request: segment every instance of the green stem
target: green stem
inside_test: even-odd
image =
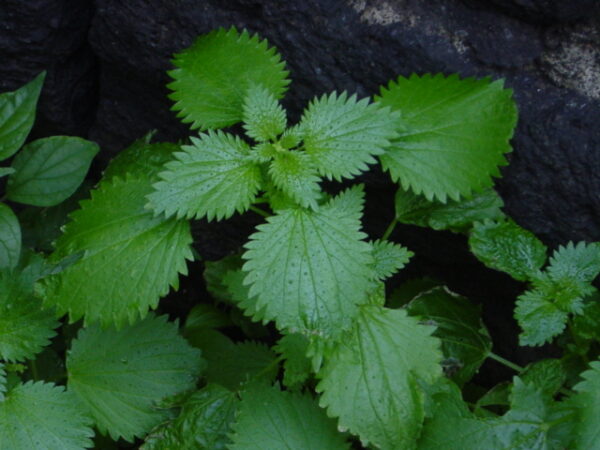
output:
[[[398,222],[397,218],[394,218],[392,222],[389,224],[382,237],[382,240],[387,240],[394,230]]]
[[[253,205],[252,205],[248,208],[252,211],[262,216],[267,218],[271,216],[268,212],[260,208]]]
[[[503,358],[496,354],[492,352],[490,352],[488,356],[492,359],[520,373],[524,370],[524,368]]]

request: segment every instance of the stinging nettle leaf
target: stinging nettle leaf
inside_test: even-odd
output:
[[[396,119],[396,127],[400,134],[380,158],[383,168],[389,171],[394,181],[399,181],[404,190],[412,189],[416,194],[423,194],[428,200],[437,199],[445,203],[448,198],[458,201],[461,196],[468,197],[473,193],[492,186],[492,177],[500,176],[498,167],[507,164],[503,154],[512,150],[509,144],[517,118],[517,110],[509,89],[504,89],[502,80],[492,82],[488,79],[476,80],[471,78],[461,79],[456,75],[448,76],[427,74],[420,77],[414,74],[408,78],[400,77],[382,89],[376,101],[401,113],[400,119]]]
[[[577,392],[572,399],[574,404],[577,408],[577,418],[574,432],[575,440],[573,450],[600,450],[600,361],[592,361],[590,365],[589,369],[581,374],[582,381],[572,388]]]
[[[375,275],[380,281],[388,278],[401,269],[407,264],[414,253],[398,244],[388,241],[378,240],[372,243],[372,249],[374,261],[375,261],[374,266]]]
[[[42,72],[30,82],[15,91],[4,93],[0,95],[0,161],[8,158],[18,151],[24,143],[34,123],[37,102],[40,94],[45,76],[45,72]]]
[[[15,172],[15,171],[16,170],[11,167],[0,167],[0,178],[11,174]]]
[[[209,131],[209,134],[200,134],[200,138],[192,138],[192,145],[182,147],[183,152],[175,153],[176,160],[166,164],[166,171],[160,173],[161,180],[154,185],[154,191],[148,197],[148,206],[158,214],[164,212],[167,217],[175,215],[179,218],[201,218],[206,216],[208,220],[229,218],[236,212],[245,212],[254,200],[261,185],[261,177],[260,168],[249,157],[250,147],[242,140],[232,135],[219,131],[215,132]]]
[[[595,242],[591,243],[580,242],[576,245],[570,242],[565,246],[560,246],[553,254],[550,259],[550,263],[546,271],[551,280],[558,285],[574,294],[573,297],[581,297],[591,294],[595,289],[590,285],[600,272],[600,243]]]
[[[18,264],[21,252],[21,242],[22,238],[20,225],[18,219],[10,207],[0,202],[0,269],[8,269],[13,268]]]
[[[111,160],[103,175],[103,180],[109,180],[115,176],[122,178],[128,176],[139,176],[153,178],[157,176],[160,171],[164,170],[163,165],[172,160],[175,152],[180,150],[180,146],[176,144],[167,142],[161,143],[150,143],[146,140],[151,136],[137,140]]]
[[[227,127],[243,120],[243,101],[248,86],[259,84],[265,88],[277,99],[281,98],[285,92],[289,83],[285,66],[276,50],[268,45],[267,40],[260,40],[257,35],[250,36],[246,30],[240,33],[232,27],[228,30],[220,29],[200,37],[188,48],[175,56],[173,63],[177,68],[168,72],[174,81],[167,86],[173,91],[169,97],[176,102],[173,108],[184,123],[191,123],[191,128],[212,129]]]
[[[169,416],[167,411],[156,408],[156,403],[165,398],[193,388],[204,364],[199,351],[193,348],[178,334],[177,325],[168,321],[165,316],[156,317],[151,315],[142,321],[119,330],[111,329],[103,330],[97,326],[84,328],[73,342],[67,357],[68,389],[79,398],[91,415],[100,431],[104,433],[108,432],[114,440],[121,437],[128,441],[143,435]]]
[[[53,206],[63,201],[75,192],[84,179],[93,158],[99,150],[98,144],[76,137],[55,136],[41,139],[28,143],[17,155],[14,159],[12,165],[16,172],[8,178],[7,189],[7,198],[13,201],[36,206]]]
[[[305,153],[294,151],[287,151],[275,155],[268,168],[268,172],[273,184],[301,206],[314,209],[317,209],[317,202],[321,196],[321,192],[319,184],[320,178],[317,174],[316,168],[311,157]]]
[[[310,359],[307,356],[309,341],[305,336],[296,333],[284,335],[278,342],[274,349],[285,358],[283,383],[286,387],[291,389],[299,387],[308,379],[312,372]]]
[[[251,85],[247,91],[243,104],[243,125],[247,135],[258,142],[275,141],[279,135],[283,133],[287,124],[286,114],[274,95],[266,88],[260,85]]]

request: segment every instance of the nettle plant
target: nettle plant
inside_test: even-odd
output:
[[[144,439],[142,449],[337,449],[366,447],[388,449],[524,449],[595,448],[600,386],[598,348],[600,308],[592,282],[600,271],[599,244],[570,244],[555,251],[548,263],[546,246],[503,214],[502,202],[491,186],[505,160],[517,115],[511,93],[500,82],[438,75],[398,77],[371,100],[336,92],[311,100],[298,123],[290,125],[280,101],[290,81],[280,56],[263,40],[232,28],[207,34],[175,57],[170,94],[183,121],[202,131],[183,146],[139,140],[112,161],[99,183],[73,213],[47,256],[35,256],[44,266],[60,268],[19,281],[16,252],[3,261],[0,328],[0,449],[89,448],[95,429],[114,440]],[[398,222],[467,234],[472,252],[492,269],[502,270],[531,287],[518,298],[515,316],[522,328],[521,345],[537,346],[555,340],[565,350],[563,358],[545,359],[523,368],[493,353],[491,339],[481,320],[478,305],[430,280],[414,280],[386,294],[386,281],[407,264],[413,252],[389,239]],[[240,252],[205,264],[204,281],[214,301],[195,305],[182,326],[152,312],[193,259],[191,219],[223,220],[245,212],[266,217]],[[393,221],[380,239],[369,240],[362,228],[364,186],[347,184],[378,161],[399,185]],[[515,377],[484,392],[471,380],[488,357],[515,369]],[[320,184],[323,179],[347,183],[339,192],[326,192]],[[98,445],[108,446],[108,437],[96,437]],[[3,243],[15,237],[2,230]]]

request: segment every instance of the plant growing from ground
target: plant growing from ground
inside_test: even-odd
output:
[[[145,439],[142,448],[321,449],[350,448],[351,444],[383,449],[594,448],[600,363],[596,346],[599,312],[592,282],[600,271],[598,244],[570,244],[555,251],[548,264],[545,245],[503,215],[502,202],[491,186],[505,160],[517,115],[510,91],[499,81],[433,75],[398,77],[371,100],[339,91],[312,99],[297,124],[290,124],[280,102],[290,81],[280,56],[263,40],[232,28],[208,33],[175,57],[170,88],[180,118],[201,133],[182,146],[139,140],[112,161],[99,184],[71,215],[44,265],[61,268],[26,280],[43,303],[13,317],[44,339],[33,347],[24,336],[16,340],[0,326],[0,448],[79,448],[91,447],[92,427],[115,440]],[[385,282],[408,263],[413,252],[389,238],[398,222],[468,234],[471,251],[489,267],[506,272],[531,286],[518,300],[515,315],[522,328],[521,345],[540,345],[557,337],[565,352],[562,359],[545,359],[523,369],[495,354],[476,304],[429,280],[417,280],[387,294]],[[177,324],[150,312],[186,270],[186,261],[193,259],[190,220],[220,221],[245,212],[265,216],[242,250],[220,261],[205,262],[205,283],[216,302],[198,304],[188,314],[180,336]],[[381,238],[370,241],[361,228],[365,188],[349,182],[378,162],[399,185],[395,203],[396,217]],[[488,357],[515,369],[515,378],[473,398],[473,376]],[[2,273],[4,302],[39,301],[21,287],[12,271],[16,262]],[[69,319],[52,345],[41,351],[63,315]],[[346,183],[337,193],[322,189],[323,179]],[[248,339],[233,341],[226,332],[234,327]],[[40,415],[40,406],[53,410]],[[28,352],[14,352],[28,344]]]

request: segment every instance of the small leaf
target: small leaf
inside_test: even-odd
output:
[[[565,328],[569,313],[561,309],[548,298],[547,292],[539,288],[534,288],[519,296],[517,302],[515,310],[515,317],[523,331],[519,337],[519,345],[538,346],[550,341],[553,337],[562,333]]]
[[[23,149],[14,159],[12,165],[16,172],[9,177],[7,185],[7,198],[14,201],[36,206],[52,206],[61,202],[73,194],[82,182],[89,168],[93,158],[99,150],[98,144],[76,137],[54,136],[48,138],[40,139],[27,144]]]
[[[5,269],[14,268],[18,263],[21,252],[21,230],[18,219],[10,207],[0,202],[0,269]]]
[[[505,272],[517,280],[526,281],[534,278],[539,270],[544,264],[546,260],[546,246],[530,232],[520,227],[512,221],[495,222],[485,221],[474,226],[469,237],[469,245],[475,256],[487,266],[491,268]]]
[[[576,245],[570,242],[565,247],[561,246],[555,251],[550,259],[550,264],[546,271],[552,281],[560,286],[564,289],[573,293],[573,297],[583,297],[590,294],[592,290],[591,284],[600,272],[600,243],[595,242],[588,244],[584,242],[580,242]]]
[[[373,251],[373,257],[375,262],[374,267],[376,278],[380,280],[385,280],[401,269],[407,264],[414,253],[398,244],[388,241],[378,240],[372,243]]]
[[[327,417],[325,413],[309,395],[304,395],[282,391],[276,386],[272,387],[264,385],[253,385],[243,392],[236,422],[233,427],[233,433],[231,437],[233,442],[228,448],[232,450],[271,450],[292,449],[321,449],[334,450],[350,448],[341,434],[337,432],[335,422]]]
[[[243,262],[241,255],[236,253],[237,254],[230,255],[217,261],[205,261],[204,279],[209,293],[218,301],[227,302],[231,302],[231,297],[228,291],[228,287],[224,284],[223,279],[228,272],[231,271],[241,269]]]
[[[2,438],[0,448],[14,450],[54,449],[69,450],[77,450],[94,447],[91,438],[94,434],[89,417],[80,407],[72,393],[64,391],[64,387],[42,382],[28,382],[12,389],[0,403],[0,434]]]
[[[243,105],[243,117],[244,127],[248,136],[259,142],[275,141],[279,135],[283,133],[287,124],[287,120],[285,112],[278,102],[275,96],[266,88],[260,85],[253,85],[247,90]]]
[[[40,94],[45,76],[45,72],[42,72],[30,82],[15,91],[4,93],[0,95],[0,161],[8,158],[18,151],[24,143],[34,123],[37,102]]]
[[[151,315],[144,320],[120,330],[111,329],[103,330],[96,326],[84,328],[73,342],[67,357],[68,389],[77,395],[89,411],[101,432],[108,432],[115,440],[121,437],[128,441],[143,435],[167,417],[168,412],[156,408],[155,404],[164,398],[193,388],[203,365],[199,351],[191,347],[177,332],[176,324],[168,322],[165,316],[157,317]]]
[[[268,172],[275,186],[301,206],[314,209],[317,209],[317,202],[321,196],[321,190],[319,184],[320,179],[310,156],[305,153],[294,151],[290,151],[276,154],[269,166]]]
[[[183,152],[175,153],[176,160],[166,164],[166,171],[159,174],[162,180],[154,185],[155,191],[148,196],[149,206],[157,213],[165,213],[167,217],[177,214],[177,218],[201,218],[206,216],[208,220],[229,218],[236,212],[245,212],[254,200],[261,184],[260,168],[249,158],[250,148],[245,142],[230,134],[212,131],[207,134],[201,134],[199,138],[192,138],[192,145],[182,146]]]
[[[395,119],[396,127],[400,135],[380,158],[383,168],[389,171],[394,181],[399,181],[404,190],[412,189],[414,193],[424,195],[428,200],[437,199],[444,203],[448,198],[458,201],[461,197],[469,197],[472,193],[493,186],[492,176],[500,176],[498,167],[507,164],[503,154],[512,151],[509,142],[518,117],[511,90],[504,89],[502,80],[493,82],[489,80],[461,79],[456,75],[448,76],[427,74],[421,77],[413,75],[408,78],[400,77],[381,90],[381,96],[375,99],[382,104],[400,112],[401,116]]]
[[[184,123],[191,123],[191,128],[211,129],[227,127],[243,120],[243,102],[248,86],[260,84],[277,99],[281,98],[285,92],[289,83],[284,64],[274,48],[269,48],[266,40],[261,41],[257,35],[250,36],[245,30],[240,33],[232,27],[228,30],[220,29],[199,37],[192,46],[175,55],[173,63],[177,68],[168,73],[175,80],[167,86],[174,92],[169,97],[176,102],[173,108]]]
[[[290,389],[299,387],[308,379],[311,374],[311,362],[307,355],[309,341],[305,336],[296,333],[284,335],[278,342],[274,349],[285,358],[283,384]]]

